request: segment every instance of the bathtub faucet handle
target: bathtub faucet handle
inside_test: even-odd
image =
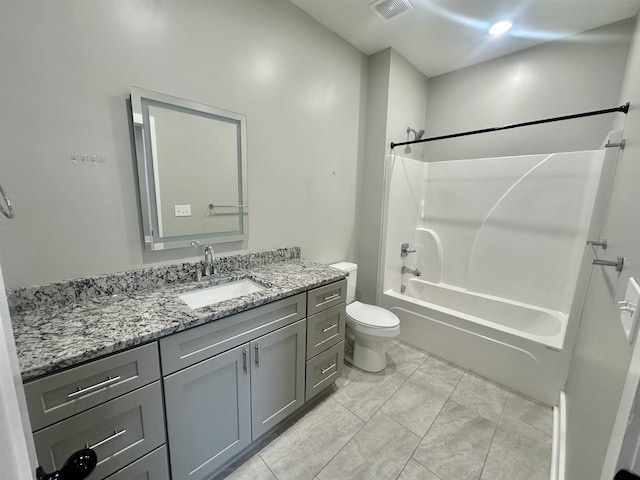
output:
[[[415,248],[414,250],[409,250],[409,243],[403,243],[401,246],[401,257],[405,257],[408,256],[409,253],[414,253],[416,252]]]

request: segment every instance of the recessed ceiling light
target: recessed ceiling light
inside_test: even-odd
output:
[[[512,27],[512,22],[508,20],[503,20],[495,23],[489,29],[488,33],[495,36],[503,34],[509,31]]]

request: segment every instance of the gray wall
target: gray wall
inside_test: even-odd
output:
[[[617,106],[634,19],[628,19],[558,41],[549,43],[470,67],[429,79],[429,90],[427,116],[427,137],[485,128]],[[608,115],[548,124],[428,143],[423,157],[429,161],[593,149],[598,147],[610,129],[615,116]]]
[[[427,88],[427,78],[398,53],[389,48],[369,57],[369,69],[365,153],[358,224],[358,239],[356,247],[358,262],[358,278],[357,293],[359,299],[368,303],[376,303],[381,267],[379,263],[382,244],[382,228],[384,201],[385,163],[391,141],[406,140],[406,127],[410,126],[417,130],[423,128],[425,115]],[[411,155],[419,155],[422,149],[418,148]]]
[[[304,258],[324,262],[352,259],[356,209],[356,188],[366,87],[366,57],[285,0],[223,0],[213,1],[143,0],[27,2],[1,0],[0,33],[0,53],[0,180],[15,205],[16,218],[0,229],[1,257],[7,288],[122,270],[201,256],[195,249],[145,253],[143,247],[126,101],[131,84],[248,115],[250,238],[248,243],[217,247],[216,251],[254,250],[300,244]],[[106,155],[104,167],[73,165],[69,157],[73,152]]]

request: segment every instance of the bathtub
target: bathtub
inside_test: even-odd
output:
[[[569,355],[563,348],[567,324],[567,314],[501,298],[473,292],[441,283],[435,283],[412,277],[405,282],[406,290],[403,294],[393,289],[382,292],[380,304],[400,317],[401,340],[531,397],[551,406],[557,403],[559,393],[564,387],[569,365]]]

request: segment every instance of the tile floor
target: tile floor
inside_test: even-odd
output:
[[[382,480],[500,480],[549,480],[551,454],[552,410],[487,380],[403,343],[396,342],[388,353],[388,368],[377,374],[365,373],[346,364],[343,376],[336,383],[336,391],[249,459],[227,478],[231,480],[307,480],[369,479]]]

